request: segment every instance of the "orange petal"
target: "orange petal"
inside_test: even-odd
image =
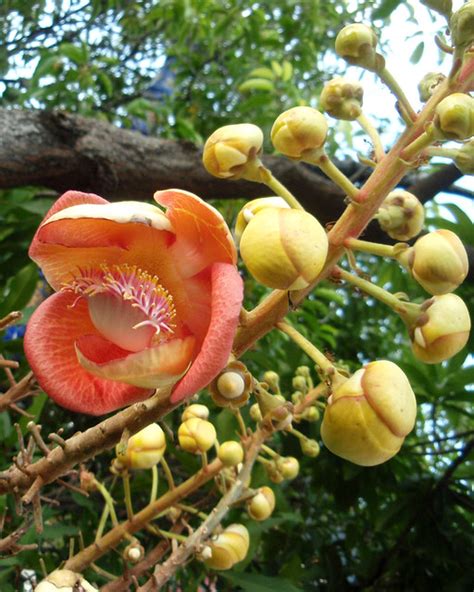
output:
[[[191,193],[179,190],[172,189],[154,193],[154,198],[159,204],[167,207],[167,215],[176,233],[176,242],[170,247],[183,278],[193,276],[214,262],[237,263],[237,254],[235,244],[225,221],[218,211],[198,197]]]
[[[174,389],[171,398],[171,402],[175,403],[191,396],[210,383],[227,363],[232,347],[233,340],[238,323],[243,296],[243,282],[235,266],[228,263],[215,263],[212,267],[211,319],[204,341],[196,358],[188,371]]]
[[[98,334],[90,320],[86,300],[81,298],[72,308],[76,295],[69,293],[56,293],[43,302],[33,314],[28,324],[24,341],[24,347],[27,358],[42,389],[60,405],[70,410],[93,415],[100,415],[147,398],[153,393],[150,389],[144,389],[111,380],[105,380],[89,373],[79,364],[74,345],[75,341],[84,334]]]
[[[192,336],[181,339],[174,339],[136,353],[130,353],[112,344],[100,335],[86,335],[79,338],[76,342],[76,353],[81,366],[95,375],[107,379],[112,379],[144,388],[149,388],[153,389],[170,387],[180,378],[189,366],[192,358],[195,340]]]

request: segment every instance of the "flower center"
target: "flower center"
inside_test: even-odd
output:
[[[126,350],[135,352],[140,351],[160,341],[164,341],[172,334],[175,327],[174,321],[176,313],[171,296],[160,283],[157,276],[153,276],[136,267],[124,264],[111,266],[102,265],[100,269],[80,270],[72,281],[63,286],[63,291],[71,291],[81,297],[87,298],[90,317],[93,324],[106,339]]]

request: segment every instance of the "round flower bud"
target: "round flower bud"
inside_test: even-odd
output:
[[[406,436],[414,427],[416,415],[416,399],[406,376],[398,366],[388,361],[376,361],[355,372],[350,378],[335,390],[328,400],[321,428],[321,435],[324,443],[331,452],[358,465],[371,466],[382,463],[393,457],[399,450]]]
[[[454,93],[445,98],[437,105],[433,122],[433,129],[434,137],[438,139],[442,139],[459,141],[467,139],[474,135],[474,98],[467,94],[463,93]]]
[[[264,466],[265,470],[269,479],[274,483],[278,484],[283,482],[284,478],[281,471],[277,461],[273,460],[265,463]]]
[[[465,143],[458,149],[457,154],[454,160],[457,167],[462,173],[466,175],[470,175],[474,174],[474,139],[472,139]]]
[[[300,366],[296,368],[295,375],[300,376],[302,376],[308,379],[309,379],[311,375],[310,368],[307,366]]]
[[[299,467],[300,469],[299,461],[294,457],[290,456],[288,457],[282,457],[278,459],[277,464],[279,470],[284,480],[292,480],[296,478],[299,473]]]
[[[66,569],[58,569],[51,573],[36,586],[35,592],[75,592],[79,591],[88,592],[97,592],[97,589],[85,580],[82,575]]]
[[[123,552],[123,556],[124,560],[134,564],[138,563],[143,558],[145,553],[143,546],[135,542],[130,544],[125,548]]]
[[[298,405],[302,401],[304,397],[304,393],[300,391],[294,391],[291,396],[291,400],[294,405]]]
[[[320,100],[321,108],[332,117],[343,120],[350,121],[356,120],[362,114],[363,93],[363,89],[360,84],[341,77],[337,77],[329,81],[324,87],[320,96]]]
[[[450,23],[450,28],[453,45],[457,48],[467,47],[474,42],[474,2],[471,0],[466,2],[451,16]]]
[[[414,326],[410,328],[413,352],[416,357],[426,363],[439,363],[452,357],[460,351],[466,344],[469,337],[471,322],[467,306],[461,298],[454,294],[446,294],[432,297],[421,306],[423,311]]]
[[[213,400],[218,406],[231,408],[235,409],[241,407],[247,403],[252,387],[252,377],[245,365],[238,361],[232,361],[227,366],[213,381],[209,386],[209,389]]]
[[[394,190],[386,197],[379,210],[377,215],[377,219],[381,227],[391,238],[401,241],[405,241],[415,237],[421,232],[424,222],[424,210],[423,206],[416,196],[404,190]]]
[[[260,211],[269,207],[290,209],[289,204],[282,198],[278,196],[272,196],[274,197],[260,198],[256,199],[249,202],[241,209],[237,217],[234,234],[238,245],[240,243],[240,239],[247,225],[254,216]]]
[[[271,136],[272,142],[276,150],[288,157],[296,159],[301,158],[305,152],[309,152],[321,148],[325,143],[328,130],[328,125],[324,116],[318,110],[305,106],[300,106],[289,109],[278,116],[273,125],[271,132]]]
[[[161,427],[157,424],[153,423],[144,428],[134,435],[129,439],[125,451],[121,453],[122,447],[117,444],[116,451],[117,459],[120,465],[129,469],[149,469],[156,465],[162,458],[166,448],[166,442],[165,435]]]
[[[178,431],[178,438],[180,446],[188,452],[197,453],[207,452],[214,444],[216,440],[216,431],[213,425],[208,421],[193,417],[180,424]]]
[[[268,384],[268,385],[274,392],[278,392],[279,390],[279,384],[280,378],[278,374],[276,372],[272,371],[266,371],[263,377],[263,381]]]
[[[208,407],[202,404],[192,404],[184,409],[181,417],[181,421],[184,422],[193,417],[202,419],[207,420],[209,416],[209,411]]]
[[[320,447],[317,441],[313,439],[301,439],[300,442],[302,452],[305,456],[312,457],[317,457],[320,452]]]
[[[304,377],[300,376],[294,376],[292,380],[292,385],[295,390],[303,392],[303,393],[307,391],[307,383]]]
[[[316,218],[303,210],[267,208],[261,211],[250,221],[241,238],[240,249],[242,258],[249,271],[259,282],[268,287],[285,290],[295,290],[307,287],[317,276],[323,267],[327,256],[328,242],[326,233]]]
[[[337,54],[351,64],[360,66],[370,70],[376,70],[378,66],[379,61],[375,50],[377,45],[377,37],[372,28],[362,24],[356,23],[345,27],[337,34],[335,45],[335,49]]]
[[[247,510],[250,517],[257,521],[263,521],[270,517],[275,507],[275,496],[271,488],[264,486],[259,488],[257,493],[249,501],[247,505]]]
[[[237,563],[245,559],[248,552],[250,539],[248,531],[242,524],[232,524],[226,528],[223,532],[210,540],[208,545],[211,549],[212,554],[211,557],[205,560],[205,565],[211,569],[220,570],[226,570],[230,569]]]
[[[215,177],[230,179],[239,179],[244,175],[248,163],[254,160],[262,150],[263,142],[263,133],[260,128],[252,124],[245,123],[225,126],[218,129],[209,137],[205,144],[203,154],[203,163],[207,171]]]
[[[250,408],[249,414],[253,421],[258,422],[262,421],[262,415],[258,403],[254,403]]]
[[[438,87],[446,78],[444,74],[435,72],[431,72],[426,74],[418,84],[418,89],[421,102],[427,102],[431,97],[434,93]]]
[[[443,229],[431,232],[418,239],[407,255],[406,262],[409,270],[418,283],[428,292],[433,295],[445,294],[455,290],[464,280],[468,272],[468,259],[466,251],[461,241],[456,234],[448,230]]]
[[[230,440],[223,443],[219,446],[218,457],[225,466],[235,466],[242,462],[244,457],[244,452],[242,446],[239,442]]]
[[[303,419],[309,422],[315,422],[319,420],[320,418],[320,413],[318,409],[314,406],[309,406],[304,412],[302,416]]]

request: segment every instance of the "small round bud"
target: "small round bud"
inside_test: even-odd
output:
[[[220,570],[225,570],[230,569],[237,563],[245,559],[248,552],[250,539],[248,531],[242,524],[232,524],[226,528],[223,532],[210,540],[208,545],[211,549],[212,554],[211,557],[205,560],[205,565],[211,569]]]
[[[328,400],[321,428],[321,435],[324,443],[329,450],[338,456],[362,466],[372,466],[383,463],[394,456],[399,450],[406,436],[414,427],[416,415],[416,399],[406,376],[397,365],[388,361],[376,361],[355,372],[350,378],[335,390]]]
[[[250,408],[249,412],[251,417],[253,421],[257,422],[261,422],[262,420],[262,415],[258,403],[254,403]]]
[[[394,190],[386,197],[379,210],[377,215],[377,219],[381,227],[391,238],[401,241],[405,241],[415,237],[421,232],[424,222],[424,210],[423,206],[416,196],[404,190]]]
[[[209,137],[205,144],[203,154],[203,163],[207,171],[214,176],[221,178],[238,179],[244,175],[248,164],[255,159],[262,150],[263,142],[263,133],[260,128],[252,124],[245,123],[225,126],[218,129]]]
[[[267,486],[262,486],[258,491],[249,501],[247,505],[247,510],[250,517],[257,521],[263,521],[270,517],[275,507],[275,496],[271,488]]]
[[[138,563],[143,558],[145,554],[143,546],[135,542],[130,544],[125,548],[123,552],[123,556],[124,560],[134,564]]]
[[[156,465],[162,458],[166,448],[166,442],[165,435],[161,427],[157,424],[153,423],[139,431],[128,440],[126,450],[122,454],[120,444],[116,448],[116,453],[119,464],[129,469],[149,469]]]
[[[466,175],[470,175],[474,174],[474,139],[472,139],[465,143],[458,149],[457,154],[454,160],[457,167],[462,173]]]
[[[470,334],[471,323],[467,306],[461,298],[454,294],[446,294],[432,297],[421,306],[423,310],[417,322],[410,329],[410,334],[412,341],[412,347],[414,355],[423,362],[432,364],[439,363],[452,357],[460,351],[466,344]]]
[[[238,214],[236,222],[234,234],[236,239],[237,244],[239,244],[242,235],[247,225],[256,214],[262,210],[269,207],[290,209],[290,207],[284,199],[278,196],[272,196],[274,197],[260,198],[256,199],[249,202],[242,208]]]
[[[304,397],[304,393],[300,391],[294,391],[296,392],[292,393],[291,398],[293,404],[296,405],[300,403]]]
[[[418,84],[418,89],[421,102],[427,102],[431,97],[434,93],[438,87],[446,78],[444,74],[435,72],[431,72],[426,74]]]
[[[292,380],[292,385],[295,390],[303,392],[303,393],[307,391],[307,383],[305,378],[301,376],[294,376]]]
[[[309,152],[321,148],[325,143],[328,130],[328,125],[324,116],[318,111],[310,107],[303,106],[300,106],[289,109],[278,116],[273,125],[271,132],[271,136],[272,142],[276,150],[288,157],[298,159],[302,157],[305,152]]]
[[[303,419],[309,422],[315,422],[319,420],[320,418],[320,413],[318,409],[314,406],[311,406],[307,408],[303,414]]]
[[[193,417],[180,424],[178,431],[178,438],[180,446],[188,452],[197,453],[207,452],[214,444],[216,440],[216,431],[213,425],[208,421]]]
[[[466,251],[460,239],[451,231],[442,229],[431,232],[419,238],[406,256],[406,262],[409,270],[417,282],[432,295],[438,295],[448,293],[456,289],[464,280],[468,272],[468,259]]]
[[[242,462],[244,457],[244,452],[241,444],[238,442],[230,440],[223,443],[219,446],[218,457],[225,466],[235,466]]]
[[[294,457],[290,456],[288,457],[283,457],[278,459],[277,464],[282,476],[284,480],[292,480],[296,478],[299,473],[299,467],[300,469],[299,461]]]
[[[185,408],[182,414],[181,418],[182,422],[184,422],[192,417],[194,417],[202,419],[207,420],[209,416],[209,411],[208,407],[202,404],[192,404]]]
[[[474,42],[474,2],[471,0],[464,3],[451,17],[450,24],[450,28],[453,45],[457,48],[462,48],[467,47]]]
[[[310,368],[307,366],[300,366],[296,368],[295,375],[299,376],[303,376],[305,378],[309,379],[311,375]]]
[[[97,592],[97,589],[85,580],[82,575],[66,569],[58,569],[51,573],[36,586],[35,592],[75,592],[79,591],[88,592]]]
[[[232,361],[227,366],[213,381],[209,386],[209,389],[213,400],[219,407],[229,407],[235,409],[241,407],[247,403],[252,387],[252,378],[245,365],[238,361]]]
[[[377,37],[372,28],[362,24],[356,23],[344,27],[338,34],[336,38],[335,47],[336,53],[352,65],[357,65],[370,70],[376,70],[378,66],[379,61],[375,50],[377,45]]]
[[[276,372],[272,371],[266,371],[263,377],[263,381],[268,384],[271,389],[275,392],[279,392],[279,384],[280,378],[278,374]]]
[[[241,256],[250,273],[261,283],[267,287],[286,290],[302,289],[310,285],[322,269],[327,256],[328,242],[326,233],[316,218],[303,210],[267,208],[258,213],[249,223],[242,236],[240,246]]]
[[[350,121],[356,120],[362,113],[363,93],[363,89],[360,84],[341,77],[337,77],[329,81],[324,87],[320,96],[320,100],[321,108],[332,117],[343,120]]]
[[[474,98],[467,94],[463,93],[454,93],[445,98],[437,105],[433,122],[433,129],[434,137],[438,139],[452,140],[459,141],[468,139],[474,135]]]
[[[235,399],[241,396],[245,388],[245,382],[243,377],[239,373],[230,371],[224,373],[220,375],[217,381],[217,387],[220,393],[224,398],[229,399]]]
[[[268,477],[273,483],[279,484],[283,482],[284,478],[277,461],[273,460],[266,463],[265,462],[264,467]]]
[[[300,442],[302,452],[305,456],[312,457],[317,457],[320,452],[320,447],[317,441],[313,439],[301,439]]]

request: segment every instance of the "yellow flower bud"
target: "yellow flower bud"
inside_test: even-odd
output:
[[[469,141],[465,143],[458,149],[457,154],[454,160],[457,167],[462,173],[466,175],[470,175],[474,174],[474,138]]]
[[[257,521],[263,521],[270,517],[275,507],[275,496],[271,488],[264,486],[259,488],[257,493],[249,501],[247,505],[247,510],[250,517]]]
[[[427,102],[431,97],[434,93],[438,87],[446,78],[444,74],[435,72],[431,72],[426,74],[418,84],[418,89],[421,102]]]
[[[469,335],[471,324],[469,313],[467,307],[462,299],[454,294],[446,294],[432,297],[421,306],[423,311],[415,325],[410,330],[413,352],[416,357],[426,363],[439,363],[452,357],[456,354],[466,345]]]
[[[205,560],[205,565],[211,569],[220,570],[225,570],[230,569],[237,563],[245,559],[248,552],[250,542],[248,530],[242,524],[232,524],[225,529],[222,533],[211,539],[208,546],[211,548],[212,556]]]
[[[126,449],[122,455],[120,444],[116,448],[116,453],[117,459],[120,465],[129,469],[149,469],[156,465],[162,458],[166,448],[166,442],[165,435],[161,427],[157,424],[153,423],[139,431],[128,440]]]
[[[218,457],[225,466],[233,466],[237,465],[243,461],[244,456],[244,452],[242,446],[239,442],[230,440],[224,442],[219,446]]]
[[[267,208],[258,213],[249,223],[242,236],[240,246],[241,256],[250,273],[262,284],[271,288],[296,290],[307,287],[317,276],[323,267],[327,256],[328,242],[325,230],[314,217],[303,210]]]
[[[274,197],[260,198],[256,199],[249,202],[241,209],[237,217],[234,234],[236,239],[237,244],[239,244],[242,235],[247,225],[254,216],[260,211],[268,207],[289,209],[290,207],[284,199],[278,196],[272,196]]]
[[[416,196],[404,190],[394,190],[386,197],[379,210],[377,215],[377,219],[381,227],[391,238],[401,241],[406,241],[416,236],[421,232],[424,222],[424,210],[423,206]]]
[[[292,393],[291,398],[293,404],[296,405],[297,405],[303,400],[304,396],[303,392],[299,391],[296,391]]]
[[[324,443],[331,452],[358,465],[371,466],[382,463],[393,457],[399,450],[406,436],[414,427],[416,415],[416,399],[406,376],[398,366],[388,361],[375,361],[357,371],[329,397],[321,428],[321,435]]]
[[[213,425],[208,421],[200,419],[195,417],[191,417],[180,425],[178,431],[178,438],[180,446],[188,452],[197,453],[207,452],[214,444],[216,440],[216,431]]]
[[[301,439],[300,442],[302,452],[305,456],[312,457],[317,457],[320,452],[320,447],[317,441],[313,439]],[[319,417],[319,411],[318,414]]]
[[[277,464],[279,470],[284,480],[292,480],[296,478],[299,473],[299,467],[300,469],[299,461],[294,457],[290,456],[288,457],[282,457],[278,459]]]
[[[249,414],[253,421],[258,422],[262,421],[262,415],[258,403],[254,403],[250,408]]]
[[[450,22],[450,28],[453,45],[457,48],[467,47],[474,42],[474,2],[471,0],[464,3],[452,16]]]
[[[324,87],[320,96],[320,100],[321,108],[331,116],[335,118],[348,121],[352,121],[358,118],[362,114],[363,93],[363,89],[360,84],[341,77],[337,77],[329,81]]]
[[[181,421],[184,422],[190,418],[194,417],[202,419],[207,420],[209,416],[209,411],[208,407],[202,404],[192,404],[184,409],[181,417]]]
[[[319,420],[320,418],[320,413],[318,409],[314,406],[310,406],[303,412],[302,417],[305,420],[309,422],[315,422]]]
[[[437,105],[433,122],[433,129],[434,137],[438,139],[442,139],[459,141],[467,139],[474,135],[474,98],[467,94],[463,93],[454,93],[445,98]]]
[[[260,128],[252,124],[245,123],[225,126],[218,129],[209,137],[205,144],[203,154],[203,163],[207,171],[215,177],[230,179],[240,179],[245,173],[246,167],[251,162],[261,153],[263,144],[263,133]]]
[[[362,24],[356,23],[345,27],[337,34],[335,45],[335,49],[337,54],[351,64],[360,66],[370,70],[378,70],[380,60],[375,51],[377,44],[377,37],[372,28]]]
[[[307,392],[307,383],[305,378],[301,376],[294,376],[292,380],[292,385],[295,390],[299,391],[304,393]]]
[[[238,361],[232,361],[227,366],[213,381],[209,386],[209,389],[213,400],[219,407],[229,407],[235,409],[245,405],[248,400],[252,387],[252,377],[245,365]]]
[[[279,384],[280,378],[279,376],[276,372],[272,371],[266,371],[263,377],[263,381],[268,384],[269,388],[271,388],[274,392],[278,392],[279,390]]]
[[[85,580],[82,575],[66,569],[58,569],[51,573],[36,586],[35,592],[75,592],[79,590],[83,590],[83,592],[97,592],[97,589]]]
[[[271,132],[271,138],[275,149],[288,157],[298,159],[302,157],[305,152],[309,152],[321,148],[325,143],[328,130],[328,125],[324,116],[318,111],[310,107],[303,106],[300,106],[289,109],[278,116],[273,125]]]
[[[468,271],[468,259],[466,251],[460,239],[451,231],[442,229],[427,234],[418,239],[408,254],[407,259],[408,269],[419,284],[432,295],[436,295],[448,293],[456,289],[464,280]]]
[[[272,482],[278,484],[283,482],[284,478],[277,461],[273,460],[263,464],[268,477]]]

